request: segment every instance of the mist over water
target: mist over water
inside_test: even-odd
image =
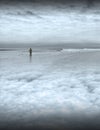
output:
[[[99,0],[39,0],[1,0],[0,3],[0,129],[30,129],[35,130],[39,129],[48,130],[79,130],[94,129],[92,130],[100,129],[100,9],[100,4]],[[32,55],[29,54],[29,48],[32,48]]]
[[[32,47],[33,51],[31,58],[29,55],[28,50],[23,50],[4,51],[0,51],[0,111],[0,128],[9,129],[48,129],[52,130],[53,129],[57,130],[64,129],[69,129],[73,130],[82,129],[99,129],[100,111],[99,113],[100,107],[100,87],[99,89],[100,84],[99,80],[100,76],[99,70],[100,64],[100,59],[99,57],[100,53],[100,49],[64,49],[59,51],[55,50],[36,50]]]

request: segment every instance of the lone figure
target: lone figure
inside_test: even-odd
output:
[[[29,52],[30,56],[32,56],[32,49],[30,47]]]

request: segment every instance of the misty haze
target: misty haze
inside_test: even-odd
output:
[[[19,2],[16,0],[2,0],[0,3],[0,129],[12,129],[53,130],[85,130],[90,128],[95,130],[100,128],[100,9],[100,2],[97,0],[73,0],[69,1],[61,0],[50,0],[52,1],[46,0],[22,0]]]

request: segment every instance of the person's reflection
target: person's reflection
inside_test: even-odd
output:
[[[30,64],[32,61],[32,56],[30,56]]]
[[[29,51],[30,62],[32,62],[32,48],[30,48]]]

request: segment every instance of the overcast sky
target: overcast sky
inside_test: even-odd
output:
[[[100,16],[99,5],[98,0],[94,1],[90,0],[90,2],[88,2],[84,0],[73,0],[69,1],[61,0],[63,1],[57,0],[49,0],[51,1],[45,0],[22,0],[19,2],[16,0],[10,0],[6,1],[6,0],[0,2],[0,47],[2,47],[2,45],[13,44],[13,45],[20,44],[31,44],[36,45],[36,44],[40,45],[44,44],[48,44],[77,43],[99,43],[100,41]]]

